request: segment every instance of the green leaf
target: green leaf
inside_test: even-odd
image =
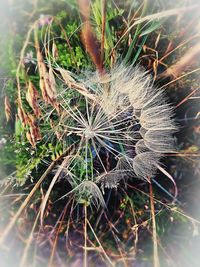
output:
[[[24,129],[20,120],[18,119],[16,119],[15,124],[15,135],[16,137],[20,137],[21,135],[24,131]]]
[[[160,28],[160,27],[164,22],[166,19],[162,19],[158,21],[153,21],[149,27],[143,31],[141,32],[140,37],[144,36],[145,35],[149,34],[153,32],[159,28]]]

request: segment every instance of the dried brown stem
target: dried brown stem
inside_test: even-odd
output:
[[[151,210],[152,226],[153,243],[153,262],[154,260],[153,266],[156,267],[160,267],[158,251],[157,232],[156,229],[155,210],[154,203],[153,191],[152,184],[150,181],[149,185],[150,193],[150,202]]]
[[[84,267],[87,267],[87,205],[85,202],[84,207],[84,219],[85,217],[84,224]]]

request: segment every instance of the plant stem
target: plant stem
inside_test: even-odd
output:
[[[156,225],[155,214],[154,200],[153,193],[152,185],[151,180],[149,184],[150,194],[150,202],[151,210],[152,224],[153,240],[153,266],[156,267],[160,267],[158,252],[157,237]]]
[[[102,31],[101,46],[101,68],[103,69],[104,53],[104,49],[105,37],[105,33],[106,17],[106,0],[102,0]]]
[[[33,234],[37,225],[40,214],[40,210],[37,215],[31,231],[29,236],[26,242],[26,244],[25,248],[21,257],[21,259],[19,267],[23,267],[26,266],[26,262],[28,254],[28,251],[30,247],[31,243],[33,239]]]
[[[87,267],[87,205],[85,202],[84,207],[84,215],[85,219],[84,224],[84,267]]]
[[[113,263],[106,253],[106,252],[103,247],[93,228],[88,220],[87,219],[87,223],[91,230],[97,242],[98,243],[101,250],[107,260],[109,264],[109,265],[114,267],[114,264]]]
[[[136,28],[132,42],[129,48],[124,60],[126,64],[128,62],[130,58],[132,53],[137,41],[138,37],[140,33],[141,28],[141,24],[138,24]],[[148,6],[148,0],[144,0],[143,7],[141,15],[141,17],[144,17],[145,14]],[[147,38],[148,34],[146,37]],[[146,40],[146,39],[142,39],[145,40]]]

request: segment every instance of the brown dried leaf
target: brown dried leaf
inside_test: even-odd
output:
[[[43,62],[43,58],[41,53],[38,49],[37,52],[37,61],[38,69],[40,77],[43,76],[43,70],[42,66]]]
[[[45,103],[49,103],[48,98],[47,91],[46,93],[46,88],[44,80],[44,78],[40,78],[40,79],[39,83],[42,94],[43,99]]]
[[[22,124],[24,127],[27,123],[27,116],[19,100],[18,101],[18,114],[19,118],[22,123]]]
[[[38,126],[33,126],[35,127],[31,127],[30,130],[31,135],[35,143],[37,143],[35,142],[41,140],[41,136],[40,131]]]
[[[58,68],[58,70],[60,73],[63,79],[67,86],[68,84],[69,88],[72,88],[76,90],[81,94],[89,98],[90,99],[95,100],[95,96],[88,91],[87,88],[86,88],[82,85],[76,83],[76,82],[70,74],[70,72],[64,69],[60,68]]]
[[[53,94],[53,97],[55,97],[56,93],[56,83],[55,78],[52,67],[50,67],[49,70],[48,77],[49,75],[48,79],[49,79],[50,86],[52,90]]]
[[[45,75],[47,71],[46,72],[46,67],[43,61],[43,58],[41,52],[40,53],[38,46],[37,48],[37,62],[38,68],[40,79],[40,88],[42,93],[43,101],[44,99],[45,103],[49,103],[48,95],[46,89],[45,79]]]
[[[5,97],[4,102],[5,109],[5,113],[7,122],[10,120],[11,114],[11,107],[9,99],[6,95]]]
[[[56,45],[54,41],[52,47],[52,54],[54,59],[57,59],[58,57],[58,50]]]
[[[36,146],[36,142],[39,140],[41,140],[41,136],[39,127],[37,125],[35,118],[32,114],[28,114],[28,122],[30,129],[29,133],[28,131],[27,134],[27,138],[32,146],[34,147]]]
[[[55,84],[56,86],[55,80],[52,69],[50,67],[50,71],[48,73],[46,66],[44,62],[43,57],[40,51],[39,43],[38,39],[37,32],[35,32],[35,46],[37,53],[37,58],[38,68],[40,79],[40,87],[44,101],[47,104],[51,104],[57,111],[59,114],[59,106],[57,102],[56,101],[56,93]]]
[[[46,99],[45,99],[47,103],[51,104],[55,97],[54,94],[53,90],[52,90],[49,78],[48,70],[47,72],[46,66],[43,62],[41,65],[42,69],[42,74],[41,78],[43,78],[45,87],[44,86],[45,90]]]
[[[26,133],[26,137],[29,142],[32,146],[33,147],[35,147],[36,144],[35,143],[31,136],[30,132],[28,130]]]
[[[57,111],[59,114],[59,106],[56,100],[56,83],[52,68],[50,67],[48,72],[44,63],[42,63],[41,66],[42,70],[41,71],[43,75],[41,77],[40,81],[40,85],[42,93],[44,100],[47,104],[51,104]]]
[[[96,101],[96,100],[95,96],[88,91],[85,87],[79,84],[73,83],[70,85],[81,94],[94,101]]]
[[[36,88],[35,87],[31,81],[29,81],[28,89],[26,95],[26,99],[29,104],[33,110],[35,115],[36,115],[37,119],[39,117],[40,113],[39,104],[38,106],[37,100],[39,96],[39,95]]]
[[[70,72],[66,70],[61,68],[58,68],[58,70],[60,73],[65,83],[71,88],[71,84],[75,82],[75,80],[73,78],[69,73]]]
[[[51,90],[49,83],[49,76],[45,63],[43,62],[43,58],[41,53],[38,49],[37,54],[38,69],[40,78],[40,86],[43,98],[46,103],[51,103],[51,101],[54,95],[52,91]]]

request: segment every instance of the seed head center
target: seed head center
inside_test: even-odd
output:
[[[92,139],[93,138],[95,134],[92,128],[90,128],[92,127],[88,125],[85,129],[84,133],[86,138],[88,139]]]

